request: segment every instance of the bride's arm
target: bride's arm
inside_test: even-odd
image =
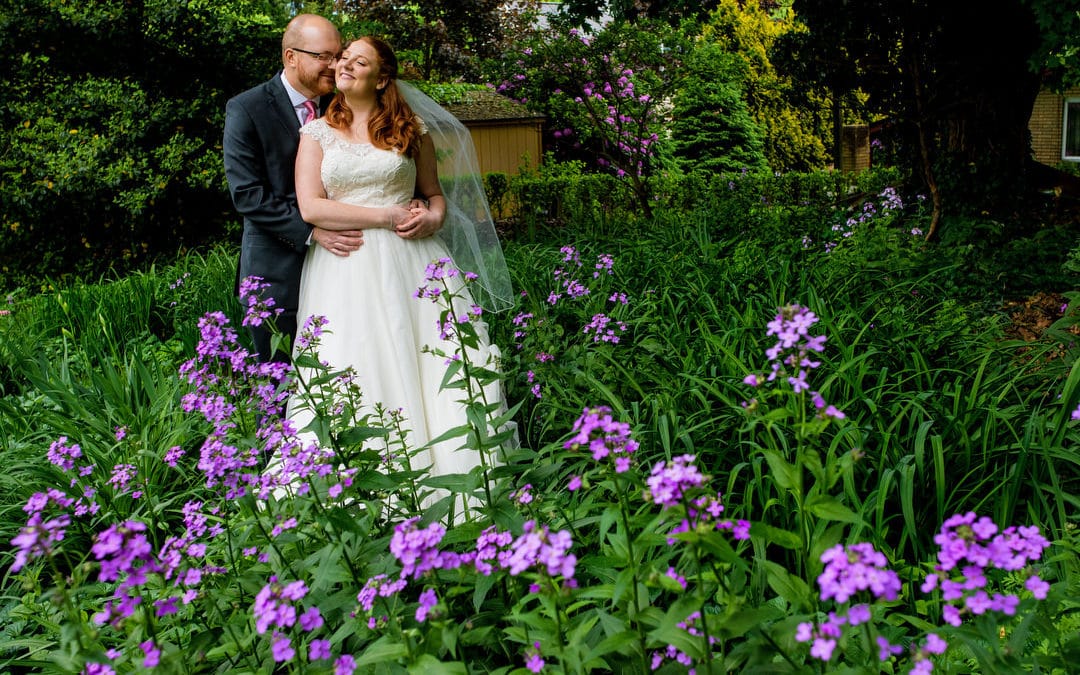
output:
[[[404,238],[422,238],[430,236],[441,228],[445,218],[446,204],[438,177],[436,156],[433,142],[429,134],[424,134],[421,138],[421,149],[416,161],[417,167],[416,187],[418,193],[423,195],[429,201],[429,208],[425,210],[413,210],[411,219],[395,228],[396,232]]]
[[[307,222],[317,227],[329,230],[348,230],[378,228],[392,228],[394,224],[409,220],[413,215],[404,207],[365,207],[338,202],[328,198],[321,177],[322,149],[318,141],[307,134],[301,134],[295,168],[296,195],[301,216]]]

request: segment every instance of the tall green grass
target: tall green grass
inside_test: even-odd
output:
[[[834,257],[777,236],[801,231],[792,223],[760,233],[735,228],[703,210],[687,213],[660,212],[654,220],[613,221],[609,214],[556,230],[543,230],[534,242],[507,242],[506,255],[524,309],[543,307],[558,283],[551,274],[561,261],[560,245],[573,245],[587,261],[604,252],[615,257],[614,276],[602,279],[604,292],[626,293],[628,331],[618,345],[594,345],[581,331],[604,298],[561,304],[552,312],[543,346],[557,358],[541,371],[530,353],[515,351],[511,313],[487,318],[494,338],[502,347],[510,402],[525,401],[517,418],[524,447],[537,450],[558,444],[584,407],[607,405],[632,425],[643,465],[689,452],[719,480],[731,515],[785,528],[795,509],[776,482],[766,449],[793,452],[800,442],[783,424],[749,425],[740,405],[755,394],[741,379],[766,367],[766,324],[781,306],[795,302],[813,308],[828,339],[814,386],[847,415],[823,450],[827,454],[858,447],[860,459],[841,484],[842,506],[854,512],[851,531],[897,561],[927,560],[936,528],[951,514],[972,509],[1001,523],[1035,523],[1064,547],[1075,546],[1080,471],[1070,413],[1080,405],[1080,369],[1054,341],[1020,347],[1003,339],[1002,317],[949,295],[956,268],[933,257],[921,267],[911,255],[881,260],[876,249],[860,259],[858,245]],[[195,451],[205,430],[179,411],[178,365],[193,354],[199,315],[222,309],[238,324],[233,255],[223,250],[180,260],[171,266],[97,284],[81,284],[22,300],[0,322],[0,441],[6,470],[0,477],[0,539],[9,540],[25,520],[20,508],[30,493],[60,477],[42,458],[49,444],[61,435],[79,436],[102,465],[130,460],[146,467],[147,489],[180,494],[184,486],[169,486],[152,468],[173,444]],[[539,486],[562,483],[573,467],[551,465],[540,455],[524,476]],[[1075,556],[1055,559],[1059,579],[1079,579]],[[118,456],[114,429],[122,424],[138,439]],[[839,538],[840,525],[815,532],[815,551]],[[531,395],[525,372],[535,369],[542,376],[543,398]],[[595,551],[616,544],[607,529],[583,546]],[[751,579],[759,601],[769,595],[763,576]],[[754,552],[760,566],[774,556],[761,544]]]

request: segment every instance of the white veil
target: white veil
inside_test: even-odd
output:
[[[483,186],[475,150],[470,133],[459,120],[414,86],[397,79],[397,89],[415,114],[423,120],[435,146],[439,178],[447,205],[446,216],[440,235],[447,245],[455,264],[459,269],[477,274],[478,278],[472,286],[473,299],[487,311],[496,312],[508,309],[513,303],[511,283],[501,246],[497,236]]]

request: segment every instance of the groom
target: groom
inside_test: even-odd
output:
[[[313,241],[338,256],[346,256],[363,244],[361,230],[331,231],[312,227],[301,218],[295,197],[294,166],[299,140],[300,125],[323,114],[335,85],[333,66],[341,50],[341,36],[331,21],[317,15],[301,14],[290,21],[282,38],[283,70],[266,82],[235,96],[227,102],[223,141],[224,167],[233,204],[244,220],[238,280],[255,274],[271,285],[263,293],[275,299],[275,307],[285,310],[275,319],[278,330],[291,339],[295,337],[301,269],[309,244]],[[271,332],[264,326],[248,327],[261,361],[271,361]]]

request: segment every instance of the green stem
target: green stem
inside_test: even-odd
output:
[[[641,607],[638,585],[638,578],[636,560],[628,517],[629,507],[627,495],[627,491],[619,488],[619,479],[617,474],[612,478],[619,498],[621,520],[626,541],[628,562],[631,574],[631,583],[633,603],[633,610],[630,614],[629,618],[638,638],[639,648],[643,672],[649,672],[650,668],[647,658],[647,643],[638,619],[638,613]]]

